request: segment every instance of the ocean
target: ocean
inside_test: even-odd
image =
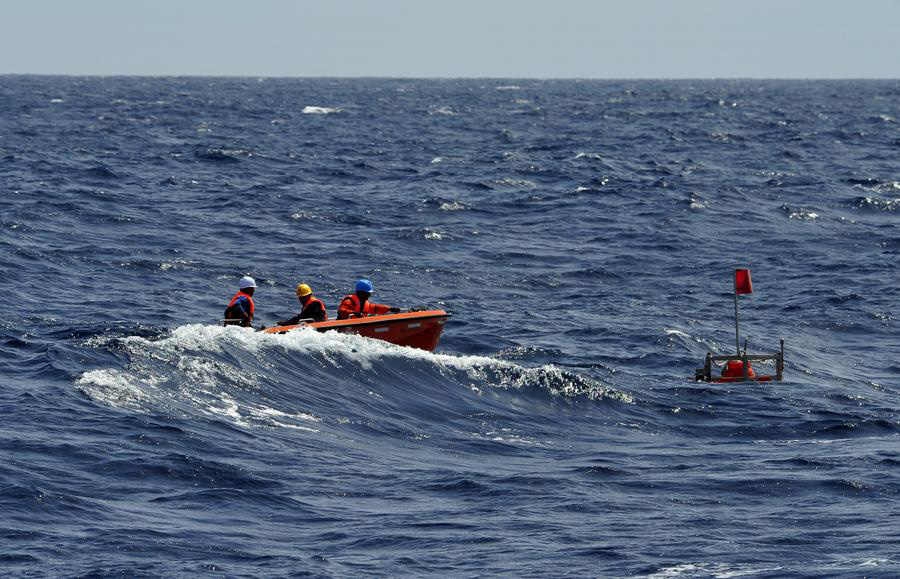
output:
[[[0,272],[7,297],[0,319],[0,574],[25,577],[887,577],[900,575],[900,335],[898,331],[900,240],[900,81],[351,79],[0,76]],[[373,280],[375,302],[406,308],[443,308],[452,314],[433,354],[350,335],[302,330],[278,336],[218,324],[243,275],[254,276],[257,327],[297,314],[296,284],[309,283],[331,314],[359,277]],[[739,296],[741,333],[750,353],[772,353],[785,341],[784,382],[716,384],[692,380],[705,355],[735,352],[733,269],[751,269],[754,293]]]

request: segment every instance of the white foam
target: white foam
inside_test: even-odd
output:
[[[532,446],[541,444],[541,442],[532,437],[527,436],[522,434],[517,430],[509,428],[490,429],[483,433],[471,433],[470,436],[477,439],[485,440],[489,440],[506,444],[514,445],[519,444]]]
[[[155,384],[148,380],[137,380],[134,376],[115,369],[102,369],[85,372],[75,383],[76,387],[92,399],[113,407],[123,408],[135,411],[142,411],[152,399],[151,393],[155,388]]]
[[[442,106],[440,107],[435,107],[429,110],[429,114],[436,115],[453,116],[458,114],[452,110],[449,106]]]
[[[257,406],[251,405],[247,407],[248,413],[256,419],[273,427],[279,427],[305,431],[315,433],[319,432],[319,430],[301,424],[297,424],[296,421],[314,422],[321,422],[321,419],[310,414],[301,412],[292,414],[280,411],[276,409],[263,406]]]
[[[690,335],[682,331],[674,329],[663,329],[667,335],[675,335],[687,339],[694,339]]]
[[[197,411],[228,420],[242,427],[281,427],[317,432],[306,424],[321,420],[309,412],[273,408],[243,398],[241,392],[254,393],[265,380],[263,376],[279,372],[271,354],[281,351],[289,353],[291,358],[318,356],[337,368],[350,364],[369,372],[378,365],[401,359],[435,367],[437,371],[479,392],[492,388],[514,390],[526,388],[541,389],[554,396],[585,396],[591,399],[612,398],[624,403],[634,403],[630,396],[595,381],[549,365],[532,368],[521,367],[511,362],[482,356],[464,356],[431,352],[333,331],[322,333],[307,327],[280,334],[270,334],[234,326],[190,324],[175,328],[168,337],[153,341],[136,335],[120,339],[96,338],[87,343],[99,348],[114,341],[128,352],[131,362],[125,369],[102,369],[85,372],[76,382],[77,387],[98,402],[138,412],[169,411],[188,413]],[[235,356],[251,355],[253,359],[249,367],[240,367],[229,361]]]
[[[524,387],[544,387],[553,395],[575,396],[584,395],[592,399],[610,397],[624,403],[634,403],[631,396],[608,387],[592,379],[570,374],[552,365],[545,365],[533,368],[526,368],[507,361],[481,356],[444,354],[408,347],[394,345],[387,342],[331,331],[322,333],[310,328],[301,328],[282,334],[255,333],[245,329],[232,327],[240,338],[255,342],[254,352],[272,347],[309,354],[323,355],[339,366],[341,360],[357,364],[365,370],[371,370],[375,364],[387,358],[400,358],[422,362],[444,369],[461,371],[473,382],[504,389],[520,389]],[[186,334],[195,335],[195,330],[189,326],[182,326]]]
[[[185,259],[176,259],[169,262],[164,262],[160,264],[159,268],[163,271],[167,271],[175,269],[196,270],[195,262]]]
[[[642,577],[649,579],[656,579],[686,577],[713,577],[719,579],[724,579],[777,572],[784,568],[780,566],[772,567],[762,567],[745,564],[703,563],[685,563],[663,568],[654,573]]]
[[[523,188],[532,188],[536,187],[536,183],[532,181],[524,179],[508,178],[504,178],[496,181],[494,181],[498,184],[512,187]]]
[[[342,110],[338,108],[329,107],[313,106],[305,106],[301,113],[306,114],[333,114],[342,112]]]
[[[885,558],[876,558],[872,559],[868,559],[859,564],[860,567],[877,567],[894,563],[895,562]]]
[[[239,405],[226,394],[222,394],[219,400],[222,404],[221,407],[213,405],[207,405],[206,409],[209,413],[226,417],[231,419],[238,425],[247,427],[251,425],[243,420],[241,414],[239,411]]]
[[[795,220],[816,221],[819,217],[818,213],[813,212],[809,212],[804,210],[799,210],[801,211],[796,211],[789,214],[789,219]]]

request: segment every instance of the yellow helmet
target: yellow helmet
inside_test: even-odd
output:
[[[296,289],[297,298],[306,296],[312,293],[312,290],[310,286],[306,284],[299,284]]]

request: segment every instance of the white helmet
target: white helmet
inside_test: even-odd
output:
[[[241,278],[239,282],[239,289],[254,288],[258,287],[257,286],[255,281],[252,277],[246,276]]]

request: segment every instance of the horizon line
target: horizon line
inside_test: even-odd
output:
[[[315,79],[328,80],[478,80],[501,81],[677,81],[899,81],[899,77],[884,77],[868,76],[804,77],[720,76],[698,77],[691,76],[677,77],[659,77],[645,76],[621,77],[559,76],[426,76],[388,75],[283,75],[237,74],[162,74],[132,73],[60,73],[0,72],[0,77],[57,77],[80,78],[200,78],[223,79],[302,79],[311,80]]]

